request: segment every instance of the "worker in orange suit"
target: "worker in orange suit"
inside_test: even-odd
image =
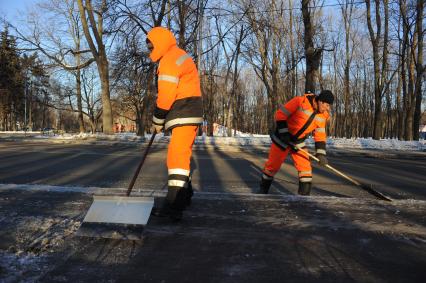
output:
[[[334,100],[334,96],[330,90],[324,90],[318,95],[309,93],[292,99],[284,105],[280,105],[275,114],[276,127],[275,131],[271,136],[272,142],[268,159],[265,164],[258,193],[267,194],[273,181],[274,176],[278,171],[289,153],[293,159],[294,165],[298,172],[299,181],[298,194],[303,195],[310,195],[312,184],[312,167],[308,156],[297,149],[301,148],[306,149],[305,142],[306,136],[312,132],[315,142],[316,156],[320,161],[320,165],[325,166],[328,162],[326,156],[326,123],[329,118],[329,112]]]
[[[162,206],[153,210],[153,215],[160,216],[168,216],[178,222],[182,217],[182,212],[190,203],[193,193],[190,178],[190,161],[192,150],[198,127],[203,121],[202,101],[198,71],[190,55],[177,46],[176,40],[172,32],[163,27],[155,27],[147,33],[146,43],[150,52],[149,57],[154,62],[159,62],[157,73],[158,79],[158,95],[152,121],[151,131],[159,133],[162,129],[172,131],[167,156],[168,178],[168,191],[166,199]]]

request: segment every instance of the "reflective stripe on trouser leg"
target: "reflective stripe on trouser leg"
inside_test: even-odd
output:
[[[189,178],[190,171],[185,169],[177,168],[173,168],[175,169],[169,169],[168,172],[168,187],[171,188],[177,188],[175,189],[185,188],[188,186]]]
[[[182,188],[186,188],[188,184],[190,172],[190,160],[192,153],[192,146],[196,137],[197,126],[182,126],[173,128],[168,149],[167,162],[168,172],[169,176],[168,181],[168,191],[167,198],[171,205],[177,205],[180,209],[183,205],[175,202],[178,193]]]
[[[268,160],[266,161],[264,166],[263,173],[267,175],[268,176],[273,177],[279,170],[282,164],[287,156],[290,149],[291,148],[285,148],[287,149],[283,150],[279,147],[273,143],[271,143]]]
[[[167,197],[170,203],[173,203],[175,200],[177,195],[180,190],[188,187],[189,176],[189,172],[188,170],[188,175],[178,174],[170,174],[170,171],[173,171],[169,169],[168,182],[168,197]],[[185,171],[187,170],[182,170]]]
[[[168,190],[167,199],[170,204],[172,208],[181,211],[183,211],[187,205],[188,201],[188,194],[189,174],[189,170],[179,169],[170,169],[168,177]],[[172,173],[177,173],[182,170],[182,173],[188,172],[186,174],[169,174]]]
[[[296,169],[297,169],[300,183],[301,182],[312,182],[312,169],[310,161],[308,155],[307,155],[300,151],[296,152],[298,153],[292,152],[291,155]]]

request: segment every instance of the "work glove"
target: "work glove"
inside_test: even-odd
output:
[[[284,144],[289,145],[291,140],[291,136],[289,132],[284,132],[286,133],[279,133],[279,138]]]
[[[327,157],[323,154],[316,154],[316,156],[319,160],[319,164],[322,166],[326,166],[328,164],[328,160]]]
[[[284,132],[286,133],[280,133],[279,136],[280,140],[285,144],[287,145],[295,152],[299,151],[299,148],[293,144],[293,139],[292,135],[288,132]]]
[[[153,123],[151,126],[150,131],[152,133],[160,133],[163,128],[163,125],[158,125]]]

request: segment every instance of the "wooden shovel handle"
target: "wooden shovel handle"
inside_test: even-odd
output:
[[[133,188],[135,182],[138,176],[143,164],[145,160],[149,150],[152,144],[156,134],[156,132],[155,131],[152,135],[148,145],[145,150],[141,161],[138,166],[130,183],[127,191],[126,196],[129,196]]]

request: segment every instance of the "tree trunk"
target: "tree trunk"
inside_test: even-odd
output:
[[[107,8],[106,0],[102,0],[101,11],[95,11],[99,21],[95,22],[94,11],[91,4],[91,0],[86,0],[83,6],[83,0],[77,0],[79,8],[82,25],[85,36],[93,56],[96,61],[101,82],[102,112],[103,133],[108,134],[113,134],[113,124],[112,111],[110,99],[109,80],[109,74],[108,61],[103,40],[103,13]],[[91,33],[89,30],[89,25],[87,21],[86,14],[90,22]],[[92,37],[92,33],[95,39],[97,44],[95,45]]]
[[[81,71],[79,68],[76,72],[76,89],[77,101],[78,117],[79,129],[80,133],[84,133],[86,131],[85,129],[83,116],[82,103],[81,81]]]
[[[373,51],[374,79],[374,116],[373,135],[373,139],[379,140],[382,136],[383,126],[382,119],[382,100],[385,77],[387,64],[387,54],[388,16],[388,0],[384,0],[385,20],[384,18],[385,28],[383,38],[383,51],[382,56],[380,59],[379,51],[381,40],[381,32],[382,26],[381,19],[380,2],[379,0],[375,0],[375,9],[376,33],[373,29],[371,19],[371,5],[370,0],[365,0],[367,10],[366,14],[369,33]],[[380,62],[382,63],[380,67]]]
[[[318,72],[320,64],[320,60],[322,55],[322,49],[315,49],[314,44],[313,38],[315,33],[311,18],[311,14],[310,10],[311,2],[310,0],[302,0],[302,9],[303,21],[305,30],[304,35],[304,46],[305,50],[306,70],[305,93],[310,92],[315,93],[317,89],[316,88],[318,77]]]
[[[413,140],[419,140],[419,132],[421,117],[422,90],[422,79],[425,71],[425,67],[423,65],[423,40],[424,34],[423,30],[424,10],[424,0],[417,0],[417,15],[416,19],[417,41],[417,50],[416,71],[415,94],[415,108],[413,120]]]
[[[104,56],[101,56],[100,64],[99,62],[98,67],[101,83],[102,108],[102,117],[103,133],[108,134],[113,134],[113,124],[112,109],[110,99],[109,81],[109,77],[108,62]]]
[[[414,91],[415,81],[415,64],[413,60],[413,50],[411,48],[407,48],[407,67],[408,75],[407,98],[406,110],[405,129],[405,140],[409,141],[413,140],[413,119],[415,107],[415,95]],[[415,45],[416,38],[414,36],[412,44]]]

